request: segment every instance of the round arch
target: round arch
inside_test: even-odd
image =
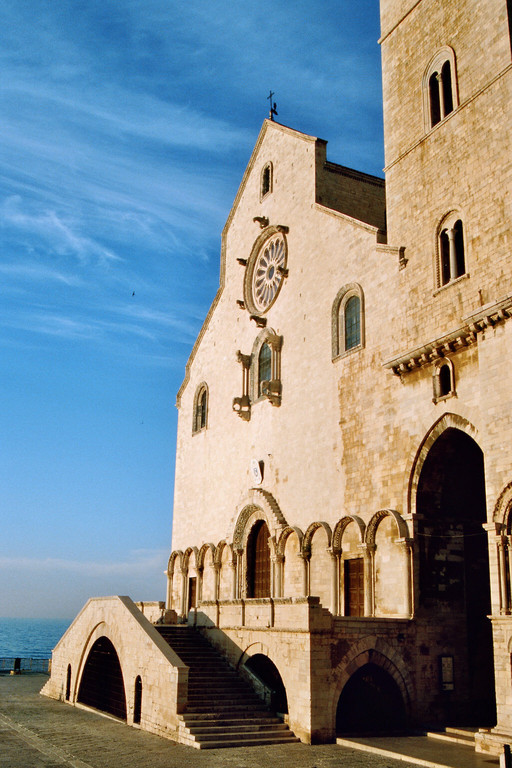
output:
[[[493,522],[499,524],[502,532],[506,532],[509,536],[512,532],[512,517],[511,513],[512,505],[512,481],[503,489],[495,505],[493,512]]]
[[[309,525],[304,535],[303,543],[302,548],[305,555],[311,550],[311,544],[314,533],[320,528],[324,528],[323,529],[327,535],[328,547],[330,547],[332,542],[332,531],[330,526],[327,522],[320,521],[314,522]]]
[[[96,639],[90,648],[84,665],[78,690],[77,702],[81,703],[107,713],[125,721],[127,712],[125,687],[119,658],[116,650],[111,640],[103,635]]]
[[[284,556],[286,543],[290,535],[294,533],[296,534],[299,544],[299,549],[302,550],[302,546],[304,535],[300,528],[293,526],[288,526],[282,530],[277,543],[276,550],[278,555]]]
[[[342,518],[336,523],[333,534],[332,541],[332,548],[335,553],[340,554],[342,550],[342,543],[343,535],[346,529],[351,523],[355,523],[358,530],[361,545],[365,539],[365,525],[363,521],[359,516],[354,515],[350,515]]]
[[[247,669],[261,679],[269,688],[273,688],[277,694],[272,702],[270,702],[271,708],[281,714],[286,714],[288,711],[288,703],[286,691],[288,687],[286,676],[282,671],[288,669],[286,663],[281,664],[280,660],[276,658],[275,654],[270,651],[269,646],[259,641],[248,645],[241,654],[236,665],[237,670]],[[285,708],[278,707],[285,703]]]
[[[249,491],[248,498],[246,502],[237,516],[234,526],[233,539],[233,546],[234,550],[242,550],[246,543],[248,531],[254,521],[260,519],[265,521],[272,537],[278,535],[283,529],[287,527],[287,522],[277,502],[270,492],[260,488],[254,488]]]
[[[382,509],[375,513],[368,524],[365,536],[365,542],[370,545],[375,545],[375,538],[378,526],[384,518],[389,516],[395,521],[397,528],[397,537],[403,539],[408,538],[409,532],[407,524],[396,510],[388,509]]]

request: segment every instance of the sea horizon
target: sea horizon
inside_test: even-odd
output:
[[[22,658],[45,659],[51,657],[51,652],[71,623],[73,619],[53,618],[9,617],[0,617],[0,658]]]

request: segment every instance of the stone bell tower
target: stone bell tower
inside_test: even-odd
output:
[[[432,295],[441,292],[435,313],[430,312],[420,330],[413,324],[406,331],[412,345],[443,319],[448,322],[474,309],[475,300],[484,305],[503,293],[503,282],[511,278],[510,238],[512,169],[512,93],[510,3],[500,0],[381,0],[381,45],[382,53],[388,243],[405,248],[406,268],[402,271],[410,308],[431,304]]]

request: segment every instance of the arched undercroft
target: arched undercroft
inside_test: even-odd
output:
[[[280,715],[284,715],[288,713],[288,704],[286,690],[282,678],[276,665],[265,654],[253,654],[246,662],[244,666],[252,674],[266,686],[269,694],[267,703],[272,711]]]
[[[344,687],[339,698],[336,713],[336,733],[354,734],[371,733],[391,733],[402,732],[406,729],[407,721],[407,715],[404,700],[399,686],[391,674],[373,660],[361,666],[351,677]]]
[[[106,636],[101,636],[95,641],[90,650],[85,663],[80,683],[77,700],[78,702],[107,713],[126,721],[126,698],[123,677],[118,655],[111,641]]]
[[[327,705],[331,713],[333,726],[336,722],[339,702],[343,692],[352,677],[357,674],[356,680],[364,674],[358,671],[369,665],[377,666],[393,680],[402,700],[406,719],[407,719],[411,710],[413,686],[409,671],[400,655],[388,643],[380,638],[375,645],[375,639],[370,636],[366,636],[352,646],[347,654],[342,658],[334,671],[334,676],[337,681],[335,685],[331,686],[329,693],[329,700]],[[367,731],[372,729],[367,727]]]
[[[279,661],[270,650],[267,645],[258,641],[247,646],[240,656],[236,665],[237,670],[246,668],[257,675],[267,686],[275,691],[272,707],[273,711],[282,714],[288,713],[288,703],[286,691],[287,684],[286,677],[286,665],[282,671],[279,667]]]

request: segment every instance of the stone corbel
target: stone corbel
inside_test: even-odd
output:
[[[281,391],[282,389],[280,380],[271,380],[269,381],[263,381],[261,384],[261,394],[267,398],[271,403],[273,405],[278,407],[281,403]]]
[[[233,411],[245,421],[249,421],[251,417],[251,405],[249,395],[249,377],[251,362],[251,355],[245,355],[238,349],[237,356],[237,360],[242,366],[242,372],[243,376],[242,383],[242,397],[234,397],[232,405]]]

